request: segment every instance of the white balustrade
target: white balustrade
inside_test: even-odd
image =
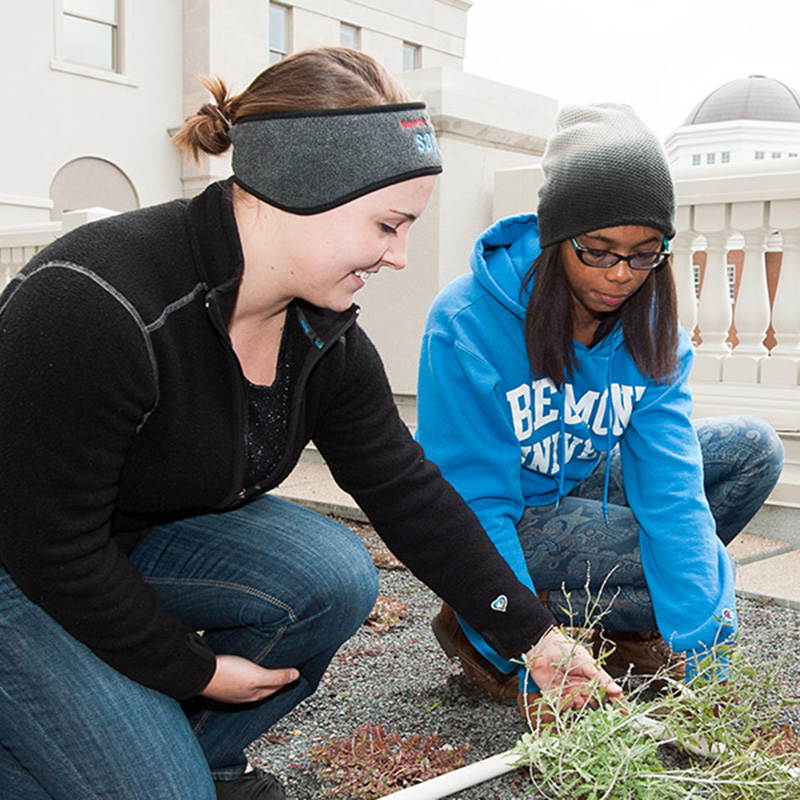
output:
[[[691,228],[691,208],[685,206],[677,209],[676,220],[677,233],[672,243],[673,257],[673,271],[675,279],[680,323],[692,335],[697,323],[697,299],[695,289],[692,245],[696,237]]]
[[[743,396],[745,386],[800,390],[800,173],[791,193],[783,186],[772,199],[768,190],[758,189],[756,176],[735,185],[740,191],[728,191],[721,186],[695,188],[690,185],[683,193],[689,197],[679,204],[673,261],[681,324],[699,336],[692,381],[729,405],[735,395]],[[770,300],[766,254],[778,250],[780,262],[779,276],[772,306]],[[792,430],[800,430],[800,393],[793,396],[796,409],[790,414],[791,402],[783,398],[780,416]],[[694,296],[693,249],[703,251],[706,259],[699,299]],[[734,307],[731,302],[729,272],[737,258],[732,251],[742,251],[743,258]],[[770,352],[765,341],[771,323],[776,342]],[[731,344],[731,332],[735,327],[736,345]],[[753,409],[759,405],[750,394]]]
[[[772,312],[772,322],[776,340],[776,345],[762,365],[762,381],[767,384],[791,386],[797,386],[800,378],[800,228],[782,233],[782,258],[780,275]]]
[[[730,208],[725,204],[710,204],[693,208],[693,225],[695,232],[703,235],[706,241],[706,260],[697,312],[697,326],[702,341],[697,350],[693,375],[701,380],[720,381],[722,376],[722,361],[730,356],[730,346],[727,341],[732,321],[732,314],[729,290],[727,262]]]
[[[767,240],[770,233],[765,217],[765,202],[746,202],[731,204],[731,226],[742,236],[744,257],[735,308],[734,321],[737,333],[738,343],[731,358],[723,366],[723,380],[735,383],[758,383],[761,359],[768,351],[763,342],[770,322],[770,310],[765,257]]]
[[[0,290],[5,287],[18,270],[23,266],[40,250],[55,239],[61,232],[61,223],[46,223],[38,226],[27,226],[18,230],[10,231],[0,230]]]
[[[679,185],[679,203],[673,261],[681,323],[699,338],[691,380],[696,416],[745,413],[760,416],[775,426],[787,445],[787,462],[774,501],[800,506],[800,466],[796,444],[800,439],[800,171],[794,181],[774,179],[772,188],[756,175],[729,181]],[[704,253],[705,259],[699,298],[695,298],[693,256],[696,251]],[[736,263],[739,267],[735,305],[731,301],[730,273]],[[778,269],[777,286],[773,286],[774,269]],[[774,338],[766,339],[771,324]],[[774,299],[770,302],[770,289],[774,289]]]

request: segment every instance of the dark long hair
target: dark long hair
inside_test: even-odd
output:
[[[574,345],[574,313],[570,289],[562,263],[559,243],[548,247],[534,260],[523,285],[533,284],[526,310],[525,339],[528,356],[533,373],[538,377],[548,377],[556,383],[562,383],[573,375],[578,365]],[[678,332],[677,301],[670,259],[656,268],[635,294],[626,300],[620,308],[600,323],[607,331],[618,319],[621,323],[625,346],[641,373],[660,382],[668,381],[676,369]]]

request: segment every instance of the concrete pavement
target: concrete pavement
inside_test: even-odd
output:
[[[737,564],[737,592],[742,597],[753,598],[800,611],[800,508],[766,504],[729,548]],[[334,483],[324,462],[304,460],[300,462],[291,475],[273,493],[325,514],[331,514],[358,521],[366,521],[366,517],[351,498]]]

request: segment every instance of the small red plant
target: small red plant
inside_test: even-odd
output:
[[[349,664],[357,660],[368,657],[377,657],[387,649],[384,645],[372,648],[354,648],[339,650],[332,661],[337,664]]]
[[[401,601],[379,594],[377,598],[376,602],[365,623],[374,631],[378,633],[384,633],[399,625],[400,621],[407,616],[409,609],[408,605]]]
[[[393,570],[401,570],[406,569],[405,565],[400,561],[385,547],[376,545],[368,548],[373,562],[378,569]]]
[[[800,764],[800,737],[788,723],[784,723],[767,730],[760,729],[755,732],[767,753],[775,757],[782,757],[796,764]]]
[[[426,737],[416,734],[404,739],[398,733],[386,733],[383,727],[366,724],[356,729],[351,737],[330,740],[309,750],[309,758],[318,764],[317,771],[321,778],[330,785],[323,793],[323,797],[339,797],[357,800],[370,800],[421,782],[462,766],[469,745],[464,744],[453,747],[440,744],[438,733]]]

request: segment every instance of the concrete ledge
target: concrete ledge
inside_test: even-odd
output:
[[[738,537],[728,546],[728,550],[739,568],[744,565],[789,552],[793,549],[791,545],[759,536],[744,533],[740,533]]]
[[[800,611],[800,551],[792,550],[785,553],[741,566],[737,571],[737,592],[739,596],[773,603],[780,606]]]
[[[331,514],[347,519],[363,522],[368,522],[366,515],[357,505],[350,495],[339,488],[333,480],[327,467],[318,455],[319,461],[301,461],[287,479],[271,493],[305,507],[323,514]]]

